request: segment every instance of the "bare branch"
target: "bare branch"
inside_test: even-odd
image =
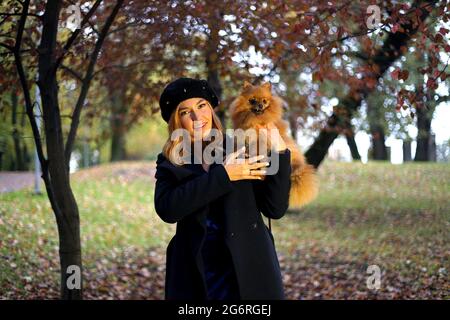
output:
[[[13,50],[20,82],[24,93],[25,100],[27,113],[29,118],[35,140],[38,156],[41,163],[42,164],[46,162],[43,152],[39,130],[35,121],[33,110],[33,106],[29,89],[27,83],[27,81],[20,54],[21,42],[23,32],[27,16],[28,9],[30,0],[23,1],[23,13],[19,22],[18,33],[17,32],[16,42],[15,46]]]
[[[100,36],[97,41],[94,49],[91,55],[89,63],[85,77],[84,77],[81,89],[72,117],[72,121],[65,148],[65,158],[67,162],[66,165],[68,166],[73,145],[75,140],[77,128],[78,128],[81,112],[83,106],[90,86],[94,70],[95,65],[97,61],[100,51],[103,45],[104,41],[107,36],[111,26],[117,15],[121,6],[125,0],[118,0],[111,13],[104,25],[100,33]]]
[[[25,72],[22,62],[20,53],[21,43],[29,5],[29,0],[23,1],[23,9],[18,28],[15,47],[13,48],[17,71],[19,76],[19,80],[24,94],[25,99],[26,111],[29,119],[33,134],[38,156],[42,169],[42,175],[50,200],[52,200],[52,194],[48,172],[48,166],[43,151],[40,133],[34,117],[33,106]]]
[[[22,16],[22,13],[12,13],[0,12],[0,16],[10,17],[13,16]],[[27,13],[27,16],[34,17],[39,18],[37,19],[42,19],[42,16],[40,15],[29,13]]]
[[[83,81],[83,77],[77,72],[71,68],[63,64],[61,64],[61,68],[66,71],[68,72],[78,80],[82,82]]]
[[[437,105],[441,103],[450,101],[450,95],[445,95],[447,96],[439,96],[439,97],[436,101],[436,103]]]
[[[126,64],[126,65],[119,64],[109,65],[103,67],[99,69],[95,72],[93,74],[93,78],[94,78],[99,74],[109,69],[124,69],[124,70],[136,67],[140,65],[156,61],[155,59],[149,58],[150,59],[145,59]],[[159,58],[158,61],[160,61]]]
[[[83,28],[84,25],[88,22],[90,18],[94,13],[102,1],[103,0],[97,0],[92,7],[84,17],[81,23],[81,27],[80,28],[75,30],[67,41],[63,48],[63,51],[60,57],[56,60],[53,70],[54,71],[58,68],[62,61],[65,55],[73,44]]]
[[[11,46],[4,43],[0,43],[0,47],[3,47],[7,49],[13,53],[15,52],[15,51],[14,47]]]

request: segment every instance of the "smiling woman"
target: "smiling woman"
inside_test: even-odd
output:
[[[170,134],[176,130],[181,129],[188,130],[192,138],[196,137],[194,126],[198,129],[202,128],[203,135],[201,137],[205,137],[214,128],[221,132],[222,130],[221,122],[215,114],[212,108],[218,105],[219,101],[215,93],[205,80],[198,80],[187,78],[180,78],[166,86],[166,87],[161,95],[159,103],[162,117],[168,124],[168,129]],[[176,138],[169,137],[163,148],[163,155],[174,164],[178,165],[182,164],[180,151],[177,147],[182,143],[183,137],[180,136]],[[208,126],[209,130],[204,130],[206,126]]]
[[[181,122],[182,127],[189,131],[190,134],[193,139],[204,138],[211,132],[213,120],[212,117],[212,108],[209,102],[202,98],[190,98],[180,103],[177,109]],[[195,131],[200,131],[201,135],[199,134],[194,134]]]
[[[221,132],[221,138],[226,145],[234,141],[223,134],[221,124],[213,109],[218,103],[217,97],[206,81],[187,78],[180,78],[169,84],[162,93],[160,103],[162,116],[168,123],[169,137],[157,161],[154,203],[156,212],[161,219],[168,223],[177,223],[176,233],[167,246],[165,294],[166,299],[226,300],[263,299],[284,299],[284,293],[279,264],[272,235],[265,225],[260,213],[272,219],[280,219],[287,211],[290,185],[290,150],[272,150],[278,155],[279,171],[264,178],[268,162],[256,162],[262,158],[257,157],[237,163],[236,159],[241,153],[232,151],[227,155],[228,148],[223,148],[225,161],[206,164],[203,158],[201,163],[183,163],[177,147],[183,137],[173,140],[172,133],[177,129],[184,129],[195,139],[201,139],[203,150],[211,143],[208,136],[215,129]]]

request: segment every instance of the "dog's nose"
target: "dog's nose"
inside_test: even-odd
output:
[[[258,104],[252,109],[256,112],[261,112],[263,110],[263,106],[260,104]]]

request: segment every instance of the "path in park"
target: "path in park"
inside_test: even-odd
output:
[[[32,186],[34,182],[34,172],[12,172],[2,171],[0,174],[0,193],[10,192],[22,189],[28,187]]]
[[[80,180],[91,179],[95,177],[111,175],[116,177],[119,176],[124,179],[129,180],[133,180],[139,177],[149,178],[153,182],[156,169],[156,165],[155,162],[138,162],[129,161],[125,162],[119,162],[101,166],[95,166],[78,171],[74,173]],[[28,187],[32,187],[34,183],[34,172],[24,172],[0,171],[0,193],[3,193],[15,191]],[[44,188],[42,179],[40,179],[41,185],[41,189]]]

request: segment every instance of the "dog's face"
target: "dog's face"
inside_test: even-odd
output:
[[[282,116],[282,100],[277,96],[272,94],[272,88],[269,82],[254,86],[245,80],[241,93],[233,102],[231,106],[231,116],[235,128],[246,128],[262,126],[272,122],[278,121]]]
[[[248,110],[252,112],[255,116],[263,115],[264,113],[270,106],[272,96],[271,91],[271,83],[267,82],[259,86],[254,86],[245,80],[243,88],[243,95],[245,96]]]

